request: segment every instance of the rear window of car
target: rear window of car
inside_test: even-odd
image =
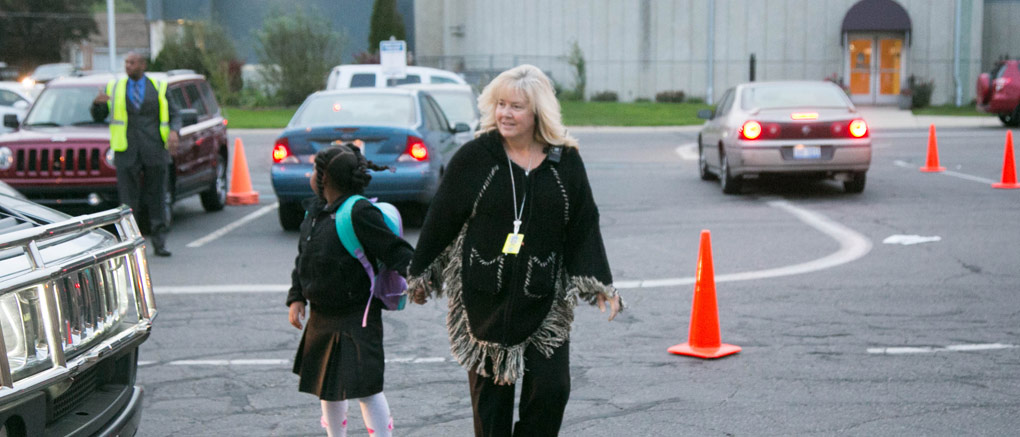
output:
[[[7,106],[11,106],[17,102],[23,99],[17,94],[11,91],[0,89],[0,105]]]
[[[756,109],[812,107],[846,107],[847,103],[844,92],[837,88],[823,84],[814,85],[810,84],[799,83],[793,84],[764,85],[745,88],[741,94],[741,107],[745,110]]]
[[[434,84],[455,84],[460,82],[453,79],[441,76],[435,75],[431,77],[430,82]]]
[[[410,96],[404,95],[366,93],[362,94],[327,95],[312,96],[301,106],[288,126],[337,125],[385,125],[412,126],[415,122],[414,99]]]
[[[388,86],[394,86],[406,84],[414,84],[421,83],[421,79],[419,75],[406,75],[405,78],[399,79],[392,79],[388,80]]]
[[[374,73],[360,73],[352,75],[350,85],[351,88],[366,87],[376,87],[376,78]]]

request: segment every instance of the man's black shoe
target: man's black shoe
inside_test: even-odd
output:
[[[164,257],[169,257],[173,254],[170,251],[164,248],[155,248],[154,252],[157,256]]]

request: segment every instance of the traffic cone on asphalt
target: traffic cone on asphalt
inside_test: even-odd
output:
[[[937,146],[936,131],[934,124],[930,124],[927,156],[926,165],[920,168],[920,171],[925,172],[940,172],[945,171],[945,168],[940,166],[939,163]]]
[[[1006,135],[1005,152],[1003,169],[1000,183],[993,183],[991,187],[1002,189],[1020,189],[1020,184],[1017,183],[1017,179],[1013,149],[1013,142],[1012,131],[1007,131]]]
[[[253,190],[249,174],[249,171],[245,155],[241,138],[235,138],[234,153],[234,164],[232,170],[230,189],[227,195],[226,203],[229,205],[249,205],[258,203],[258,192]]]
[[[676,345],[668,348],[669,353],[705,358],[717,358],[736,353],[740,351],[742,347],[721,343],[721,339],[715,290],[714,273],[711,253],[710,232],[702,229],[701,235],[698,263],[689,331],[689,337],[688,342]]]

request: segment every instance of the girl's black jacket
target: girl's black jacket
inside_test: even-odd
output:
[[[337,210],[349,196],[344,196],[329,205],[317,198],[307,200],[302,204],[308,212],[300,227],[299,249],[292,275],[292,285],[288,293],[286,304],[309,301],[316,312],[334,315],[344,315],[363,311],[369,299],[370,279],[359,261],[348,253],[339,240],[335,222]],[[399,272],[405,272],[413,254],[413,249],[408,243],[391,232],[385,223],[382,213],[367,200],[360,200],[352,207],[352,221],[356,236],[362,245],[369,260],[378,272],[380,262]],[[382,305],[378,300],[373,299],[373,305]]]

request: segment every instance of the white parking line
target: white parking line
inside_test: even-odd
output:
[[[184,366],[287,366],[291,365],[292,361],[288,359],[222,359],[218,360],[176,360],[163,363],[156,361],[139,361],[138,366],[142,367],[146,366],[161,365]],[[441,363],[453,360],[445,357],[398,357],[384,360],[387,363],[401,363],[422,364]]]
[[[697,143],[686,143],[679,146],[675,149],[675,153],[679,155],[681,159],[689,161],[698,161]]]
[[[951,345],[943,347],[897,347],[875,348],[868,348],[866,353],[873,354],[899,355],[906,354],[918,354],[942,352],[967,352],[991,350],[998,350],[1018,347],[1010,344],[993,343],[991,344],[971,344]]]
[[[970,181],[987,184],[992,184],[998,182],[990,179],[980,177],[962,173],[947,170],[939,173],[947,176],[951,176]],[[895,159],[894,164],[899,167],[906,168],[911,168],[919,171],[920,166]]]
[[[840,245],[840,249],[824,257],[803,263],[770,269],[730,274],[716,275],[715,282],[727,282],[762,279],[801,274],[827,269],[859,259],[871,251],[872,243],[868,238],[844,226],[821,215],[793,205],[785,201],[769,201],[769,205],[786,211],[792,214],[803,222],[836,240]],[[676,278],[634,281],[621,281],[614,284],[617,289],[665,287],[692,284],[696,281],[694,277]]]
[[[187,244],[186,247],[191,248],[195,248],[200,247],[210,242],[219,238],[228,233],[261,216],[266,214],[279,207],[279,202],[274,203],[263,207],[249,214],[234,222],[215,231],[204,237]]]

